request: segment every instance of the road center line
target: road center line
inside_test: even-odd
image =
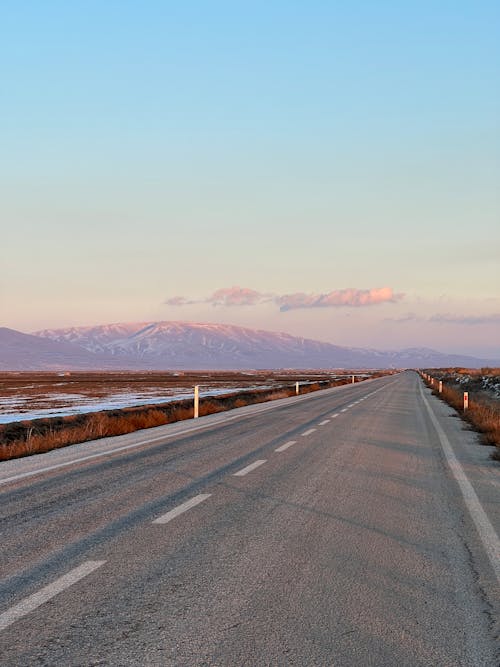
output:
[[[276,452],[282,452],[284,451],[293,445],[296,444],[296,441],[288,441],[288,442],[282,445],[275,449]]]
[[[448,464],[460,488],[463,498],[480,537],[497,578],[500,583],[500,540],[483,507],[471,483],[457,458],[449,441],[423,391],[421,383],[419,384],[420,392],[424,403],[437,434]]]
[[[107,561],[86,561],[82,564],[30,596],[24,599],[0,615],[0,630],[4,629],[34,610],[58,594],[71,586],[103,565]]]
[[[266,460],[258,460],[251,464],[250,464],[244,468],[234,474],[233,476],[244,476],[256,468],[260,466],[265,463],[266,463]]]
[[[176,517],[199,504],[211,496],[211,494],[199,494],[156,519],[151,523],[158,524],[163,524],[167,523]]]
[[[312,428],[307,430],[300,435],[305,436],[307,436],[311,434],[317,430],[314,428]]]
[[[330,419],[326,419],[324,420],[317,425],[322,426],[323,426],[329,423],[330,421]]]

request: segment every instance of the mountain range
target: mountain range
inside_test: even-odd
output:
[[[46,329],[29,334],[0,327],[0,370],[133,370],[202,369],[325,368],[407,368],[456,366],[479,367],[499,363],[464,355],[447,354],[424,348],[410,348],[397,351],[387,351],[341,346],[286,334],[222,324],[177,322],[124,323],[85,327]]]

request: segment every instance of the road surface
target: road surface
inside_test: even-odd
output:
[[[499,590],[500,468],[448,407],[429,394],[416,373],[410,371],[392,376],[68,448],[43,455],[0,464],[2,579],[0,587],[0,663],[3,667],[41,665],[53,667],[202,665],[443,666],[500,664],[498,648]]]

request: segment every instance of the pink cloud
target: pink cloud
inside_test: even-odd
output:
[[[234,286],[230,288],[222,288],[214,292],[206,301],[216,306],[218,305],[227,306],[247,306],[256,305],[264,300],[269,296],[248,288],[243,288],[238,286]]]
[[[388,302],[395,302],[400,300],[405,296],[400,293],[395,293],[390,287],[383,287],[364,290],[349,288],[336,290],[323,294],[316,294],[298,293],[280,296],[275,299],[282,311],[287,311],[292,309],[305,308],[340,307],[345,306],[357,307],[373,305]]]
[[[348,288],[321,294],[299,292],[291,294],[280,295],[269,293],[264,293],[248,288],[233,286],[233,287],[217,289],[211,296],[196,300],[189,300],[181,296],[175,296],[166,300],[165,304],[172,306],[179,306],[208,303],[217,306],[253,306],[263,303],[272,302],[279,306],[280,310],[283,312],[295,309],[337,307],[359,307],[373,305],[388,302],[397,302],[403,298],[404,294],[394,293],[393,289],[388,287],[365,289]]]

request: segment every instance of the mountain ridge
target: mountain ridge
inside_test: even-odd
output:
[[[29,334],[4,327],[0,329],[0,370],[154,370],[201,369],[220,370],[290,368],[410,368],[455,366],[476,367],[499,364],[498,362],[465,355],[450,355],[426,348],[411,348],[390,351],[344,346],[286,334],[225,324],[167,321],[161,322],[119,323],[92,326],[45,329]]]
[[[101,363],[121,368],[158,370],[167,369],[211,369],[215,370],[262,368],[385,368],[456,366],[480,367],[491,364],[491,360],[482,359],[467,355],[446,354],[427,348],[407,348],[402,350],[384,351],[374,349],[342,346],[284,333],[218,323],[173,321],[143,321],[76,327],[45,329],[34,332],[33,337],[74,346],[73,353],[79,350],[98,356]]]

